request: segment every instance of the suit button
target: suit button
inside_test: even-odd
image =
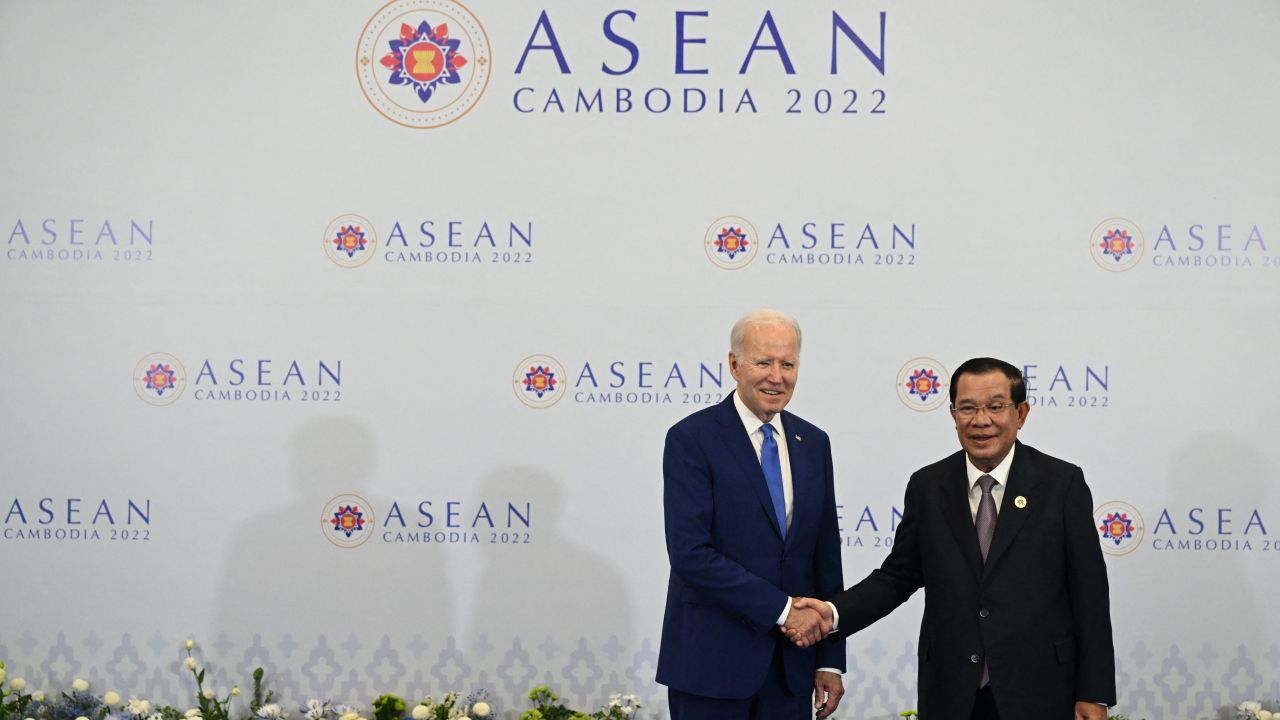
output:
[[[978,654],[972,654],[970,657],[970,661],[975,664],[979,663],[981,658]]]
[[[980,610],[979,615],[982,618],[987,618],[990,614],[988,610],[984,608]]]

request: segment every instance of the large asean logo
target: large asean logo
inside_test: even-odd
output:
[[[403,126],[415,128],[439,127],[455,121],[467,113],[485,92],[491,72],[492,60],[487,34],[476,16],[460,4],[451,0],[394,0],[381,8],[369,21],[360,36],[356,53],[356,69],[362,91],[371,105],[386,118]]]

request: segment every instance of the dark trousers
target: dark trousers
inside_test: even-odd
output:
[[[994,696],[990,685],[980,689],[977,693],[972,713],[971,714],[971,720],[1000,720],[994,699]]]
[[[814,716],[812,690],[805,696],[792,695],[786,686],[780,652],[775,652],[771,666],[764,683],[753,697],[741,699],[720,699],[696,695],[669,688],[669,704],[672,720],[812,720]]]

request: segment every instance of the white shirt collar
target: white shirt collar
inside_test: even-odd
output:
[[[972,489],[982,475],[991,475],[999,485],[1006,486],[1011,468],[1012,461],[1016,448],[1016,443],[1001,462],[989,472],[984,472],[976,467],[966,453],[965,457],[967,474],[969,482],[969,488]]]
[[[759,418],[745,405],[735,387],[733,395],[734,404],[748,434],[757,433],[760,429],[762,423]],[[781,419],[781,412],[774,415],[768,424],[774,429],[775,438],[785,438],[784,430]]]

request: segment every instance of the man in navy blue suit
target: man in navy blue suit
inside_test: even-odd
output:
[[[828,717],[843,697],[844,643],[840,638],[823,638],[820,612],[792,607],[795,597],[829,597],[843,588],[830,441],[821,429],[783,410],[791,399],[798,373],[801,340],[799,324],[783,313],[765,310],[747,314],[734,325],[730,340],[729,367],[738,386],[727,400],[688,416],[668,430],[664,453],[664,511],[667,546],[671,568],[656,681],[668,686],[672,720],[797,720]],[[784,631],[809,638],[808,648],[792,645]]]

